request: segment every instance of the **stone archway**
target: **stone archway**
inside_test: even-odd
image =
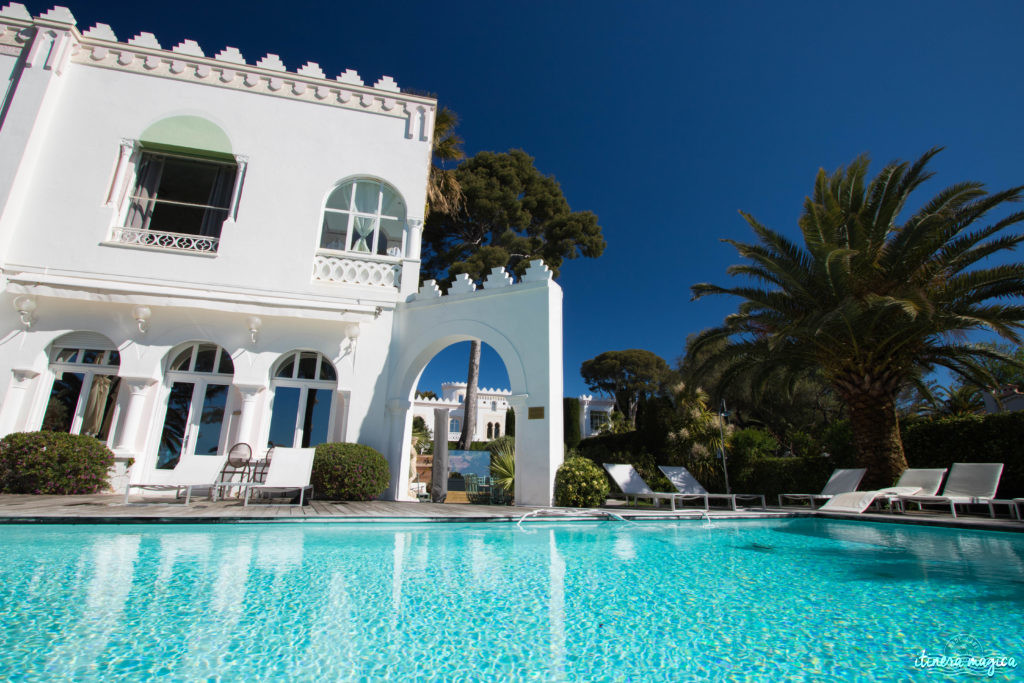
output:
[[[465,276],[460,276],[443,297],[434,282],[429,280],[411,300],[396,309],[395,333],[392,340],[388,402],[388,459],[393,474],[389,494],[394,499],[407,499],[412,396],[423,369],[437,353],[451,344],[476,338],[493,347],[504,363],[510,380],[510,402],[516,414],[516,476],[515,498],[517,505],[550,505],[555,471],[563,460],[562,407],[562,291],[541,261],[533,261],[520,282],[515,284],[502,268],[493,269],[480,290]]]

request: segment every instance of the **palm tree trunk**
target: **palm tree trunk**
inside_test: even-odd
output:
[[[891,486],[907,467],[895,407],[895,401],[890,397],[880,397],[868,394],[847,397],[854,442],[861,465],[868,469],[861,486],[865,490],[876,489]]]
[[[481,356],[481,341],[472,339],[470,348],[466,395],[464,403],[464,409],[462,430],[457,449],[464,450],[470,450],[475,430],[477,411],[477,403],[479,371]]]

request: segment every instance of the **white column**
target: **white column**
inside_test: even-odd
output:
[[[137,443],[137,437],[140,424],[143,419],[143,411],[145,402],[149,389],[157,381],[152,378],[130,377],[125,377],[121,380],[130,392],[128,403],[123,415],[119,422],[119,433],[114,446],[115,451],[135,451]]]
[[[388,447],[386,456],[389,464],[391,479],[389,493],[391,500],[412,500],[409,490],[409,469],[411,426],[408,415],[412,402],[406,399],[395,398],[387,401],[388,419]],[[410,430],[405,429],[410,423]]]
[[[450,408],[434,408],[434,448],[431,481],[431,502],[443,502],[447,495],[449,462],[448,451]]]
[[[423,228],[423,219],[411,218],[407,220],[409,227],[409,238],[407,252],[407,258],[417,260],[421,259],[421,248]]]
[[[259,395],[266,388],[262,385],[235,385],[236,389],[240,392],[242,401],[237,434],[237,441],[249,444],[252,448],[254,456],[257,450],[256,445],[256,436],[253,432],[256,421],[257,410],[256,406]]]
[[[28,426],[21,424],[23,407],[30,389],[33,385],[35,378],[41,373],[30,369],[12,369],[12,378],[3,405],[0,409],[0,437],[13,432],[23,430]]]

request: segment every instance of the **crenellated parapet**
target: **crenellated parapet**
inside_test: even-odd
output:
[[[480,289],[467,274],[459,274],[444,294],[435,280],[427,280],[412,298],[411,302],[438,302],[494,293],[495,291],[516,288],[536,283],[547,283],[553,279],[550,269],[544,264],[543,260],[538,259],[530,262],[519,282],[515,282],[511,273],[501,267],[494,267],[486,277]]]
[[[369,87],[355,70],[348,69],[330,81],[317,63],[309,62],[290,72],[278,55],[270,53],[250,65],[236,47],[226,47],[210,57],[196,41],[187,39],[169,49],[164,48],[153,33],[142,32],[122,43],[108,24],[99,23],[83,32],[78,31],[75,18],[66,7],[57,6],[34,18],[21,3],[11,3],[0,8],[0,54],[18,55],[37,30],[57,31],[63,34],[46,59],[59,61],[52,67],[59,73],[67,62],[308,102],[406,119],[406,138],[422,141],[429,140],[436,103],[435,99],[402,93],[392,76],[382,76]]]

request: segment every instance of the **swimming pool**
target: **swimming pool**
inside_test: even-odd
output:
[[[315,524],[62,526],[16,525],[0,527],[0,678],[15,680],[206,680],[422,679],[431,680],[800,680],[934,679],[921,655],[970,654],[1024,658],[1024,535],[811,519],[703,523],[698,521],[631,523],[618,522],[503,524]],[[1024,673],[996,659],[996,678]]]

